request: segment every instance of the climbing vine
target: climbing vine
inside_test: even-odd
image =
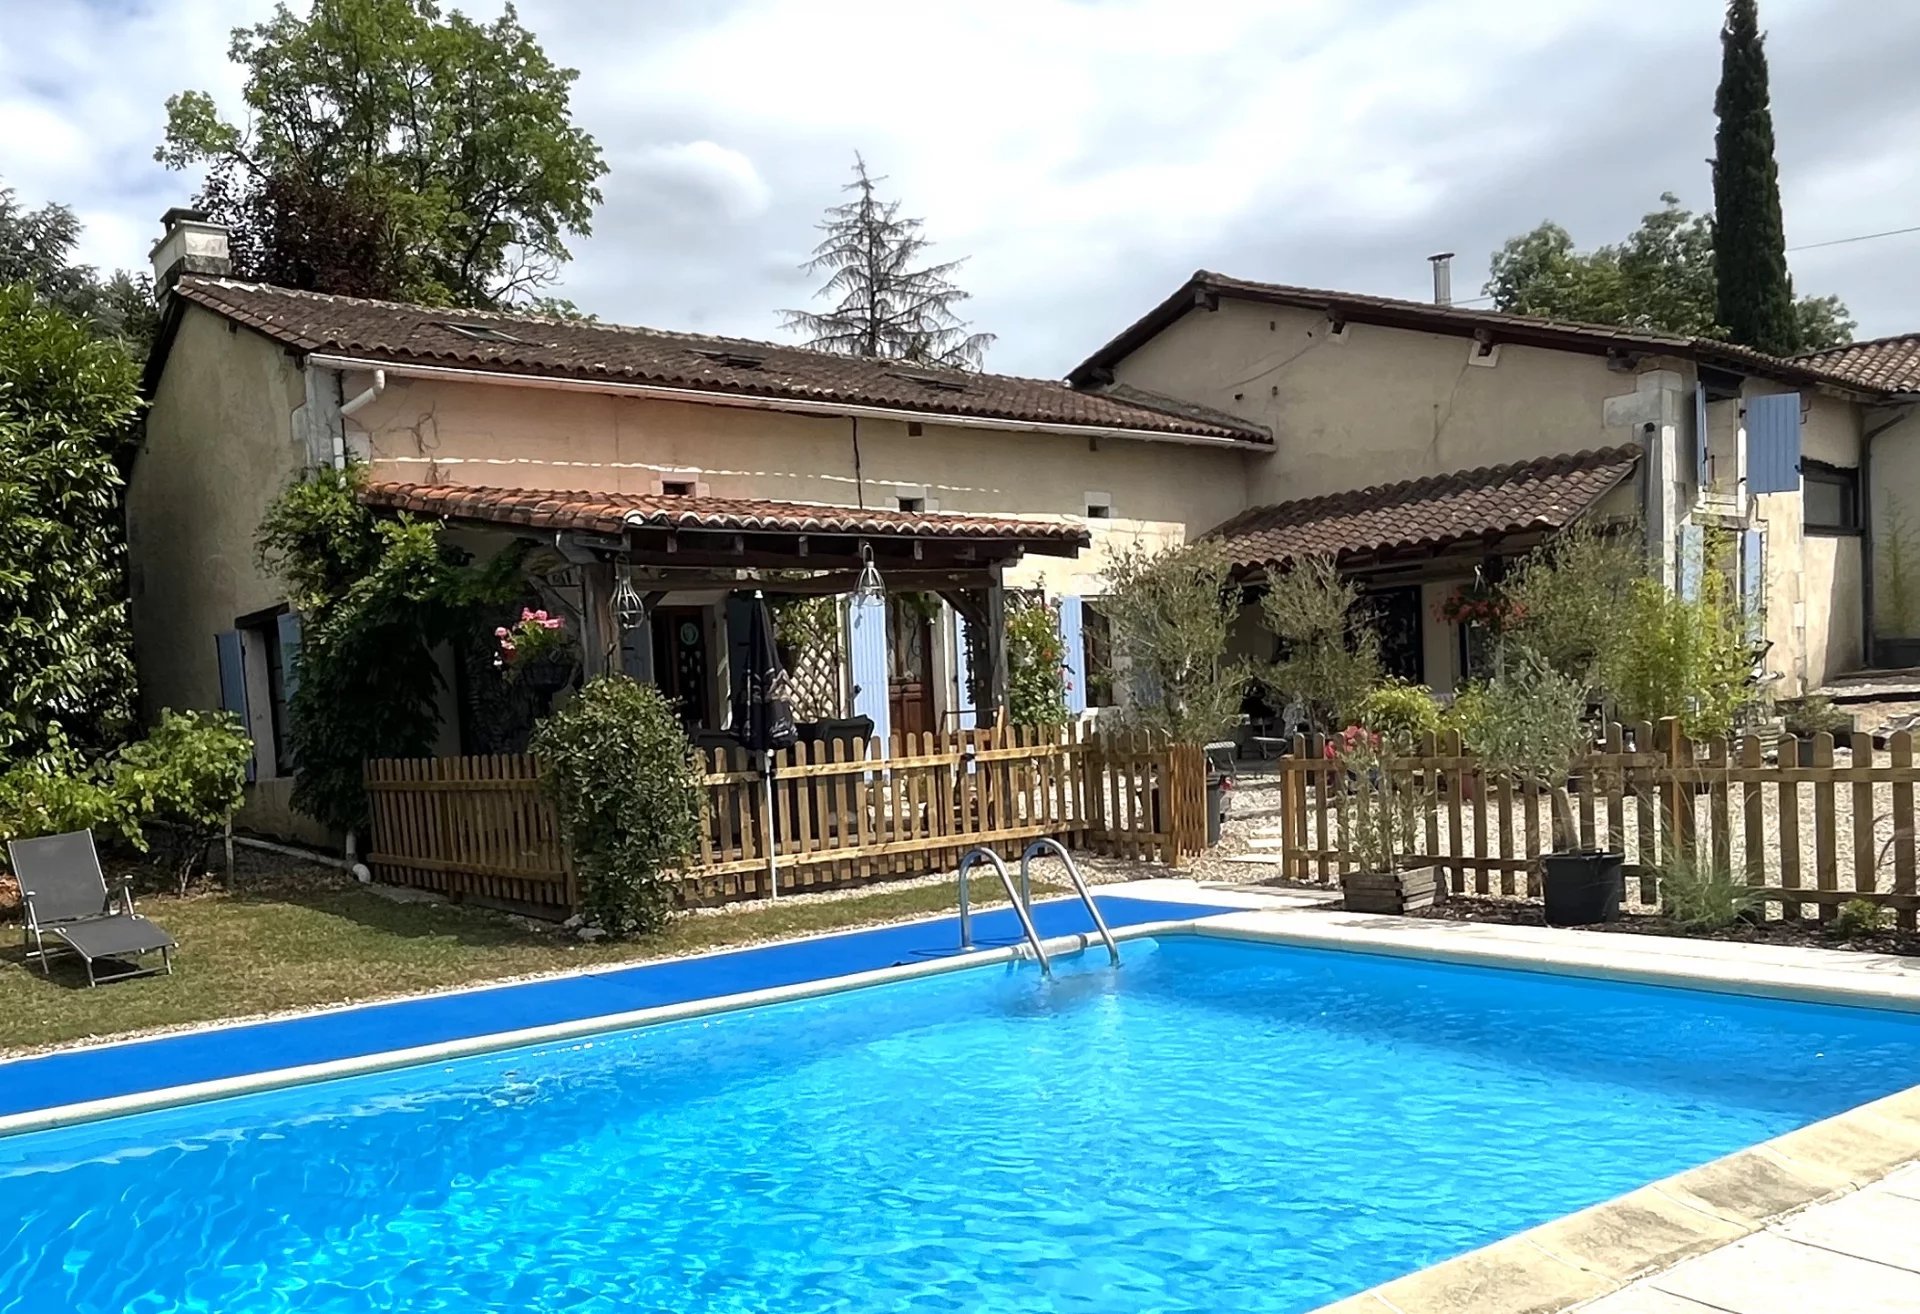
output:
[[[294,807],[342,831],[363,827],[368,819],[361,766],[368,757],[420,756],[430,751],[440,726],[439,697],[443,683],[434,647],[465,636],[480,609],[519,596],[522,551],[510,551],[477,568],[467,553],[443,542],[437,522],[378,518],[358,498],[364,472],[354,466],[305,472],[270,505],[255,540],[261,566],[282,580],[303,622],[302,642],[294,660],[296,687],[289,701],[290,734],[295,760]]]

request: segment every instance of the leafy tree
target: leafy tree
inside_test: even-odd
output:
[[[1231,563],[1218,543],[1203,541],[1154,552],[1139,547],[1120,556],[1107,567],[1108,591],[1101,604],[1111,623],[1116,653],[1129,688],[1128,721],[1139,728],[1164,733],[1181,742],[1201,743],[1217,739],[1238,717],[1249,673],[1227,653],[1239,606],[1239,590],[1231,585]]]
[[[1732,341],[1781,356],[1813,345],[1801,340],[1787,264],[1765,52],[1754,0],[1730,0],[1722,33],[1722,72],[1714,103],[1718,119],[1712,175],[1717,216],[1714,245],[1718,282],[1717,316]]]
[[[1490,276],[1483,289],[1499,311],[1707,338],[1729,337],[1720,319],[1712,216],[1686,210],[1672,192],[1662,194],[1662,208],[1648,213],[1624,242],[1580,253],[1567,230],[1551,221],[1510,239],[1490,257]],[[1837,297],[1804,297],[1794,304],[1794,350],[1813,350],[1850,342],[1855,324]]]
[[[1381,680],[1382,670],[1378,637],[1355,586],[1343,577],[1329,558],[1307,558],[1272,576],[1260,604],[1266,625],[1280,641],[1282,654],[1262,683],[1304,703],[1311,725],[1326,732],[1353,722],[1368,694]]]
[[[503,304],[551,282],[568,256],[566,236],[587,234],[605,164],[596,142],[570,120],[570,93],[577,71],[555,66],[509,4],[493,23],[479,23],[428,0],[317,0],[305,17],[280,4],[267,22],[233,30],[229,57],[246,69],[244,122],[224,120],[207,92],[187,91],[169,98],[166,137],[155,158],[173,168],[208,167],[202,206],[235,229],[235,267],[245,275],[317,290],[476,306]]]
[[[1609,526],[1583,520],[1534,550],[1519,562],[1501,588],[1508,618],[1501,635],[1504,645],[1526,649],[1557,670],[1592,690],[1600,685],[1602,653],[1619,642],[1633,584],[1648,575],[1649,563],[1638,522]]]
[[[73,262],[73,254],[83,230],[71,207],[52,203],[30,210],[19,204],[12,189],[0,185],[0,286],[24,282],[45,300],[88,325],[98,335],[120,339],[134,356],[144,356],[157,323],[150,279],[118,270],[103,279],[93,267]]]
[[[818,295],[839,300],[832,310],[823,313],[795,310],[783,312],[787,328],[805,333],[810,347],[858,357],[896,359],[949,368],[979,369],[994,334],[971,332],[955,308],[970,297],[950,279],[964,259],[929,265],[917,264],[930,242],[922,235],[922,219],[900,217],[900,202],[880,200],[875,186],[886,179],[870,177],[863,158],[856,154],[855,178],[842,189],[855,198],[829,209],[820,229],[826,235],[803,268],[810,273],[830,273]]]
[[[0,617],[0,762],[14,762],[70,747],[91,755],[117,745],[131,721],[134,684],[123,587],[125,550],[120,523],[121,475],[116,460],[139,405],[137,369],[118,342],[100,340],[80,321],[45,301],[26,283],[0,288]]]

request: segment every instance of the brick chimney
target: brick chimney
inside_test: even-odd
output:
[[[161,217],[164,235],[150,252],[156,296],[164,294],[182,274],[225,276],[232,272],[229,248],[229,231],[224,225],[210,222],[205,212],[185,207],[173,207]]]

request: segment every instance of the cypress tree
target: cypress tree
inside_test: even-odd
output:
[[[1714,104],[1718,121],[1713,177],[1715,208],[1714,246],[1718,318],[1734,342],[1782,356],[1798,349],[1791,281],[1788,272],[1765,56],[1754,0],[1730,0],[1722,35],[1722,73]]]

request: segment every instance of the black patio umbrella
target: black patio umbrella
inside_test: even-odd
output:
[[[744,679],[736,684],[737,695],[732,718],[735,736],[743,747],[761,754],[768,875],[771,896],[778,897],[778,888],[773,806],[773,751],[791,746],[797,738],[788,677],[782,668],[776,646],[773,619],[763,594],[756,590],[751,607],[746,648]]]

